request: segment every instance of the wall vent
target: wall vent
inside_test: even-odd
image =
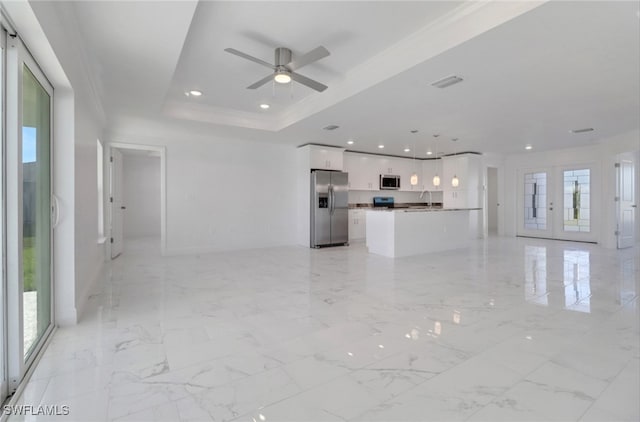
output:
[[[589,132],[594,131],[594,129],[592,128],[583,128],[581,129],[576,129],[570,130],[570,132],[575,134]]]

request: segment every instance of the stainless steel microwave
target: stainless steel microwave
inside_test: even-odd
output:
[[[380,175],[380,190],[400,190],[400,175]]]

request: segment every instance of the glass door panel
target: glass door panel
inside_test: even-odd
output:
[[[27,66],[24,64],[22,83],[22,187],[23,232],[22,236],[23,316],[23,348],[25,360],[30,356],[35,346],[51,324],[51,171],[50,167],[51,107],[51,97]]]
[[[590,169],[579,169],[577,170],[567,170],[563,171],[564,188],[563,199],[563,230],[567,232],[590,232]]]
[[[519,207],[518,211],[519,215],[518,224],[518,235],[547,238],[552,236],[552,220],[549,215],[552,210],[552,190],[550,190],[552,180],[551,171],[544,169],[535,169],[522,172],[519,178],[518,201]]]
[[[596,242],[598,238],[597,230],[599,218],[599,209],[592,207],[599,199],[598,167],[594,165],[578,165],[574,166],[564,166],[555,168],[555,177],[556,181],[555,192],[558,206],[553,216],[553,223],[554,229],[553,238],[558,239],[579,241]]]
[[[524,183],[524,220],[525,228],[532,230],[547,230],[546,203],[547,173],[542,172],[536,173],[526,173]]]

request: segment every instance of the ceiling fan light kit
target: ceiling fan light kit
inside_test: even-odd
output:
[[[287,71],[276,71],[274,78],[275,82],[282,84],[290,83],[291,81],[291,77]]]
[[[326,90],[327,86],[295,72],[297,69],[321,59],[330,55],[329,51],[324,47],[320,46],[301,56],[296,59],[293,58],[291,50],[284,47],[275,48],[274,60],[275,64],[272,64],[232,48],[226,48],[225,51],[227,52],[262,65],[273,70],[273,73],[247,87],[247,89],[256,89],[273,80],[278,83],[285,84],[295,81],[319,92]]]

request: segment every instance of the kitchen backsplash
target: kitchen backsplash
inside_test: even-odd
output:
[[[396,203],[426,203],[430,201],[429,193],[425,192],[420,199],[420,192],[412,192],[388,191],[390,190],[382,191],[357,191],[349,190],[349,204],[364,203],[373,203],[373,196],[382,196],[393,197]],[[443,195],[442,191],[433,191],[431,194],[432,201],[438,203],[443,203]]]

